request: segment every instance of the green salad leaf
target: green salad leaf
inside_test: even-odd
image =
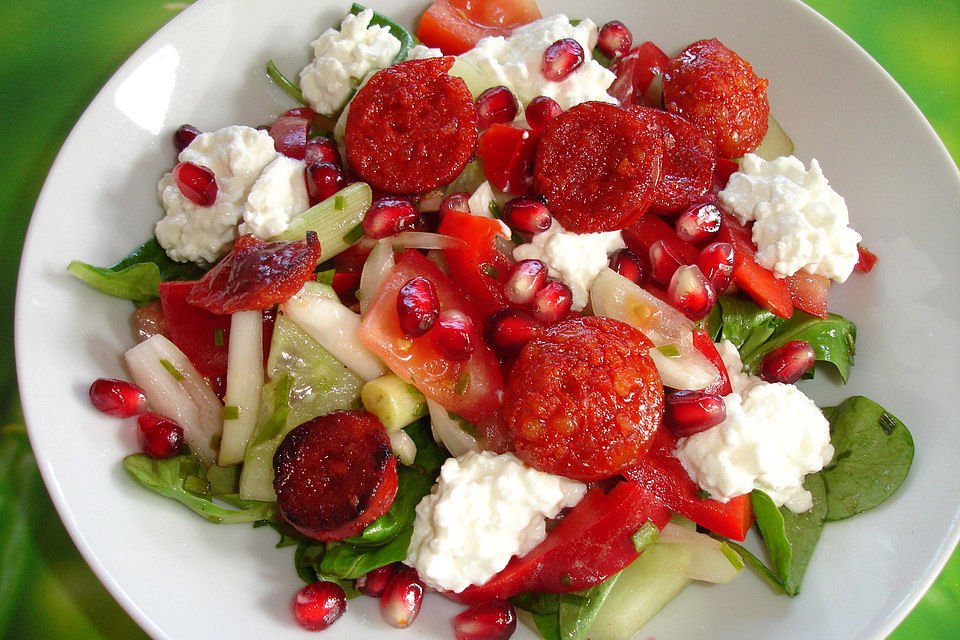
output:
[[[598,611],[621,575],[617,573],[591,588],[575,592],[563,593],[522,593],[509,599],[515,606],[531,613],[538,629],[545,640],[584,640],[591,625]]]
[[[434,440],[428,421],[421,419],[404,428],[405,432],[409,435],[416,445],[417,451],[413,466],[425,473],[435,475],[439,470],[445,460],[449,457],[449,453]]]

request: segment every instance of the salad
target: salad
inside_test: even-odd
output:
[[[873,264],[816,161],[807,166],[791,156],[793,144],[769,115],[764,78],[717,40],[702,40],[670,57],[649,41],[635,47],[628,27],[540,14],[529,2],[515,5],[515,22],[465,31],[451,2],[432,4],[414,36],[387,18],[358,6],[313,43],[314,57],[295,84],[270,62],[266,71],[300,104],[261,130],[237,124],[202,133],[185,124],[173,136],[179,160],[158,186],[164,213],[153,237],[112,268],[71,263],[70,272],[109,293],[132,299],[139,342],[124,355],[133,381],[97,380],[90,390],[95,407],[137,420],[142,450],[123,461],[134,479],[217,523],[248,522],[276,528],[283,544],[296,545],[295,569],[307,584],[293,605],[304,628],[325,629],[361,594],[380,598],[386,623],[410,627],[429,588],[470,606],[454,622],[458,637],[509,637],[520,613],[547,638],[627,638],[693,579],[727,583],[749,564],[777,591],[795,596],[823,524],[877,506],[901,484],[913,457],[910,434],[896,418],[865,397],[820,410],[793,385],[819,360],[845,381],[854,357],[855,326],[827,310],[826,289]],[[740,544],[755,523],[769,554],[767,563]]]

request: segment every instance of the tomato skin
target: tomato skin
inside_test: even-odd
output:
[[[443,253],[454,280],[464,287],[466,293],[476,307],[492,314],[510,305],[504,294],[504,286],[510,277],[513,261],[495,248],[495,238],[503,232],[499,221],[455,210],[449,210],[439,226],[438,233],[460,239],[464,244],[458,247],[444,249]]]
[[[478,331],[482,324],[482,318],[457,285],[422,254],[414,250],[407,250],[398,257],[396,265],[379,289],[367,315],[361,323],[360,336],[365,345],[384,360],[388,367],[408,383],[415,383],[418,389],[450,411],[460,414],[475,424],[496,411],[502,403],[503,383],[498,361],[490,349],[477,334],[474,350],[466,360],[452,361],[443,357],[434,344],[430,332],[412,340],[405,337],[399,325],[396,300],[399,289],[413,277],[424,277],[433,284],[442,310],[458,309],[470,317]]]
[[[231,316],[214,314],[201,307],[188,303],[187,298],[194,286],[195,281],[167,281],[159,284],[160,300],[167,327],[167,334],[170,339],[187,357],[202,376],[213,378],[226,375],[227,369],[228,345]],[[223,340],[216,339],[219,331]]]
[[[821,318],[827,318],[827,296],[831,281],[827,277],[817,274],[813,274],[801,270],[784,279],[786,285],[789,291],[793,305],[797,308]]]
[[[607,92],[618,100],[623,107],[640,106],[651,106],[660,108],[659,104],[648,104],[645,94],[655,76],[663,72],[670,60],[664,52],[652,42],[647,41],[625,54],[615,65],[612,69],[617,76]]]
[[[669,520],[670,512],[658,498],[638,483],[620,481],[607,493],[598,487],[593,488],[547,535],[546,539],[523,557],[514,557],[506,567],[483,585],[474,585],[458,593],[444,593],[452,599],[463,604],[473,604],[493,599],[505,599],[522,592],[533,591],[558,593],[580,590],[594,585],[619,571],[639,556],[632,542],[632,536],[647,521],[653,522],[661,530]]]
[[[483,37],[509,34],[516,27],[541,18],[541,13],[533,0],[485,0],[481,2],[474,0],[436,0],[428,9],[421,19],[416,34],[418,39],[426,46],[439,48],[446,55],[458,55],[472,48]]]
[[[718,371],[718,377],[710,385],[703,389],[704,392],[717,395],[724,396],[732,392],[729,375],[721,357],[707,331],[703,330],[696,330],[692,332],[693,338],[693,345],[701,354],[705,356]]]
[[[786,283],[783,279],[776,278],[773,272],[758,264],[755,259],[757,249],[750,236],[750,232],[731,215],[724,212],[721,223],[721,228],[717,236],[716,241],[730,243],[734,249],[734,263],[733,282],[758,304],[778,316],[784,318],[790,318],[793,310],[793,301]]]
[[[738,496],[725,503],[710,498],[704,499],[696,496],[701,489],[689,476],[678,458],[673,454],[678,439],[662,427],[654,437],[654,442],[646,458],[637,465],[623,473],[624,477],[644,487],[660,499],[671,510],[716,533],[735,540],[743,541],[753,522],[752,508],[749,494]]]
[[[482,161],[485,178],[495,187],[503,192],[518,195],[528,195],[532,190],[533,163],[539,137],[539,132],[498,123],[490,126],[480,136],[476,153]]]

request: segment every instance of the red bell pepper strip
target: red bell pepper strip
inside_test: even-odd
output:
[[[753,242],[749,231],[730,214],[723,213],[721,227],[716,241],[730,243],[734,250],[734,263],[733,282],[758,304],[781,318],[790,318],[793,310],[793,302],[787,285],[783,279],[776,278],[773,272],[758,264],[755,259],[757,247]]]
[[[692,332],[693,334],[693,345],[701,354],[705,356],[718,371],[718,377],[707,387],[702,390],[706,393],[714,394],[722,396],[729,394],[732,390],[727,369],[722,360],[715,346],[708,333],[704,330],[696,330]]]
[[[504,294],[504,287],[510,276],[514,261],[496,249],[495,239],[503,232],[499,220],[469,214],[465,212],[450,210],[445,215],[438,229],[438,233],[460,239],[464,242],[459,246],[444,249],[443,253],[454,280],[460,284],[469,298],[488,316],[510,305]]]

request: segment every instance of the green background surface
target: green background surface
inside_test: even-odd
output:
[[[44,491],[20,421],[13,364],[12,313],[20,249],[31,212],[47,171],[69,130],[102,85],[135,48],[183,8],[184,4],[149,0],[4,0],[0,5],[0,283],[0,336],[0,418],[0,462],[0,639],[63,638],[102,640],[145,637],[101,586],[75,550]],[[956,161],[960,162],[960,1],[809,0],[809,4],[854,38],[903,86],[937,131]],[[932,588],[892,636],[893,640],[960,637],[960,552],[956,552]]]

